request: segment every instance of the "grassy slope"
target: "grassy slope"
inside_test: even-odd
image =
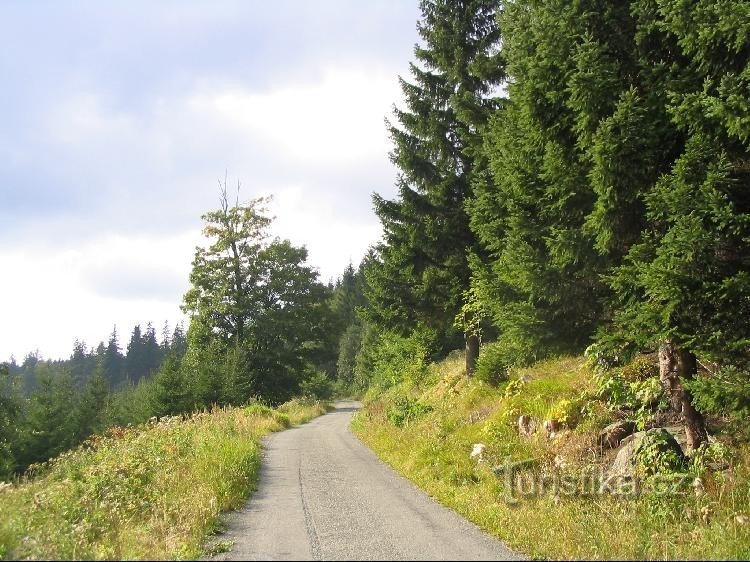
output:
[[[707,494],[698,499],[690,487],[684,495],[660,500],[646,497],[627,499],[599,495],[554,497],[550,491],[510,506],[504,499],[504,482],[488,468],[502,464],[506,455],[516,459],[541,459],[538,471],[550,470],[557,460],[568,474],[608,464],[614,452],[602,458],[592,447],[598,429],[607,421],[606,413],[597,411],[593,403],[591,415],[574,430],[552,441],[540,433],[528,440],[517,435],[516,423],[520,413],[544,420],[559,409],[562,400],[575,401],[594,381],[582,358],[566,358],[543,362],[513,374],[512,379],[526,378],[526,384],[511,383],[497,388],[464,379],[461,358],[454,358],[432,366],[427,379],[419,384],[406,384],[370,398],[354,423],[355,432],[384,460],[434,497],[528,556],[547,558],[626,558],[633,559],[750,558],[750,525],[740,522],[750,508],[749,452],[743,449],[730,478],[705,475]],[[401,396],[409,395],[432,410],[417,415],[401,427],[395,427],[391,420]],[[473,443],[487,444],[484,462],[479,464],[470,458]]]
[[[325,412],[325,407],[317,402],[292,401],[274,410],[256,405],[243,408],[229,408],[196,415],[186,421],[177,418],[152,425],[110,430],[106,437],[98,437],[52,461],[22,483],[0,489],[0,558],[69,559],[187,559],[201,556],[203,540],[214,529],[220,512],[240,505],[255,486],[260,466],[260,438],[267,433],[306,421]]]

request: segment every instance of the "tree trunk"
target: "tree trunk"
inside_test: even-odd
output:
[[[470,379],[473,375],[479,353],[479,346],[480,344],[478,335],[474,334],[466,334],[465,338],[466,344],[466,374]]]
[[[691,379],[697,372],[696,358],[693,354],[680,348],[670,341],[661,346],[659,352],[660,379],[666,390],[672,407],[682,415],[684,421],[688,448],[694,450],[707,441],[707,433],[702,415],[693,407],[691,394],[682,384],[681,379]]]

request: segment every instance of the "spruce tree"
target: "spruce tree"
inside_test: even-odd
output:
[[[384,242],[377,247],[377,259],[368,270],[368,296],[372,320],[382,327],[406,334],[423,324],[438,333],[445,348],[455,345],[454,319],[462,304],[463,293],[469,284],[468,254],[476,249],[475,237],[470,230],[465,206],[472,193],[472,183],[485,171],[479,160],[480,132],[495,102],[489,96],[504,74],[496,53],[500,36],[496,21],[496,2],[489,0],[425,0],[420,3],[422,18],[417,28],[424,44],[415,46],[416,63],[409,65],[413,81],[400,80],[406,108],[393,110],[398,124],[388,126],[394,146],[391,158],[400,171],[397,199],[390,200],[374,195],[375,210],[384,228]],[[467,354],[467,371],[471,370],[474,358]],[[474,341],[467,341],[467,349],[475,350]]]
[[[105,430],[105,421],[104,416],[109,394],[109,384],[105,376],[103,364],[100,362],[93,374],[84,387],[78,401],[76,420],[76,441],[81,441],[93,434]]]
[[[56,373],[45,363],[41,363],[37,377],[38,386],[29,399],[21,436],[22,441],[18,457],[19,465],[25,467],[33,463],[46,461],[71,447],[76,442],[77,432],[77,423],[76,414],[77,410],[76,395],[73,380],[68,371]]]
[[[145,371],[145,355],[143,335],[140,325],[135,325],[132,332],[130,340],[128,344],[125,359],[125,371],[129,380],[136,382],[142,377]]]
[[[689,446],[697,447],[707,439],[703,420],[693,406],[685,381],[697,374],[696,356],[722,364],[748,365],[750,334],[750,205],[750,97],[750,9],[746,2],[715,2],[700,0],[690,6],[675,0],[663,0],[656,3],[636,2],[644,35],[657,36],[676,47],[662,62],[669,79],[666,84],[667,109],[676,132],[686,140],[670,170],[659,178],[645,196],[647,228],[639,242],[631,247],[623,263],[609,279],[619,301],[613,324],[604,337],[635,349],[659,347],[661,378],[676,409],[684,414]]]
[[[142,376],[149,377],[155,373],[159,367],[161,362],[161,353],[159,344],[157,340],[155,330],[150,321],[142,338],[143,360],[143,367]]]
[[[108,380],[113,387],[120,385],[125,379],[125,359],[120,350],[118,335],[116,326],[115,325],[105,348],[102,344],[103,367]]]

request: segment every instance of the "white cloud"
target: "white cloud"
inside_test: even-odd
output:
[[[221,92],[195,95],[188,105],[198,113],[210,112],[228,129],[261,141],[275,152],[294,162],[316,166],[345,165],[373,158],[382,159],[390,146],[383,120],[390,112],[390,106],[398,95],[398,86],[394,76],[378,70],[346,69],[329,68],[324,71],[318,81],[302,84],[288,84],[280,89],[257,94],[235,87]]]
[[[372,189],[386,190],[389,142],[383,121],[399,92],[396,77],[378,69],[325,68],[301,83],[289,82],[259,93],[238,84],[218,84],[209,91],[200,86],[169,98],[155,97],[145,110],[119,108],[109,102],[105,92],[76,91],[39,117],[45,145],[59,167],[56,172],[68,196],[80,202],[73,219],[57,213],[43,223],[23,224],[23,252],[0,251],[0,262],[9,274],[0,279],[0,310],[11,321],[0,324],[0,361],[12,353],[19,357],[37,346],[46,357],[68,356],[75,337],[93,344],[106,337],[115,322],[124,333],[136,323],[174,321],[182,317],[178,308],[187,283],[195,243],[199,243],[200,215],[218,204],[216,181],[227,168],[230,182],[241,180],[243,198],[273,194],[274,234],[308,248],[310,264],[317,267],[324,282],[339,275],[350,259],[356,264],[379,235],[379,224],[372,214],[364,218]]]
[[[144,325],[151,320],[158,329],[166,319],[173,325],[184,317],[179,309],[182,295],[187,288],[190,263],[195,244],[199,239],[198,233],[189,232],[157,239],[110,237],[92,241],[63,251],[38,253],[4,252],[0,254],[5,273],[0,294],[0,308],[4,320],[0,325],[0,358],[6,358],[13,354],[20,360],[24,354],[38,348],[44,357],[67,357],[71,352],[74,339],[81,339],[94,346],[110,333],[114,324],[118,325],[121,346],[126,346],[129,331],[137,323]],[[149,284],[153,284],[158,290],[148,291]],[[144,285],[139,291],[137,285]]]
[[[377,221],[359,222],[354,221],[329,201],[311,199],[301,186],[281,190],[269,207],[276,217],[273,227],[274,233],[283,238],[288,238],[296,245],[304,245],[308,250],[308,262],[318,267],[321,281],[326,282],[341,275],[348,262],[352,261],[356,267],[370,245],[376,242],[380,234],[380,227]]]

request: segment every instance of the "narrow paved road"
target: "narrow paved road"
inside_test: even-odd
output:
[[[339,402],[334,411],[311,422],[270,436],[266,441],[266,451],[258,490],[244,508],[227,516],[227,539],[235,541],[231,551],[215,556],[214,560],[309,559],[430,560],[517,559],[518,555],[453,512],[434,501],[380,461],[350,433],[348,427],[352,416],[359,406],[357,402]]]

